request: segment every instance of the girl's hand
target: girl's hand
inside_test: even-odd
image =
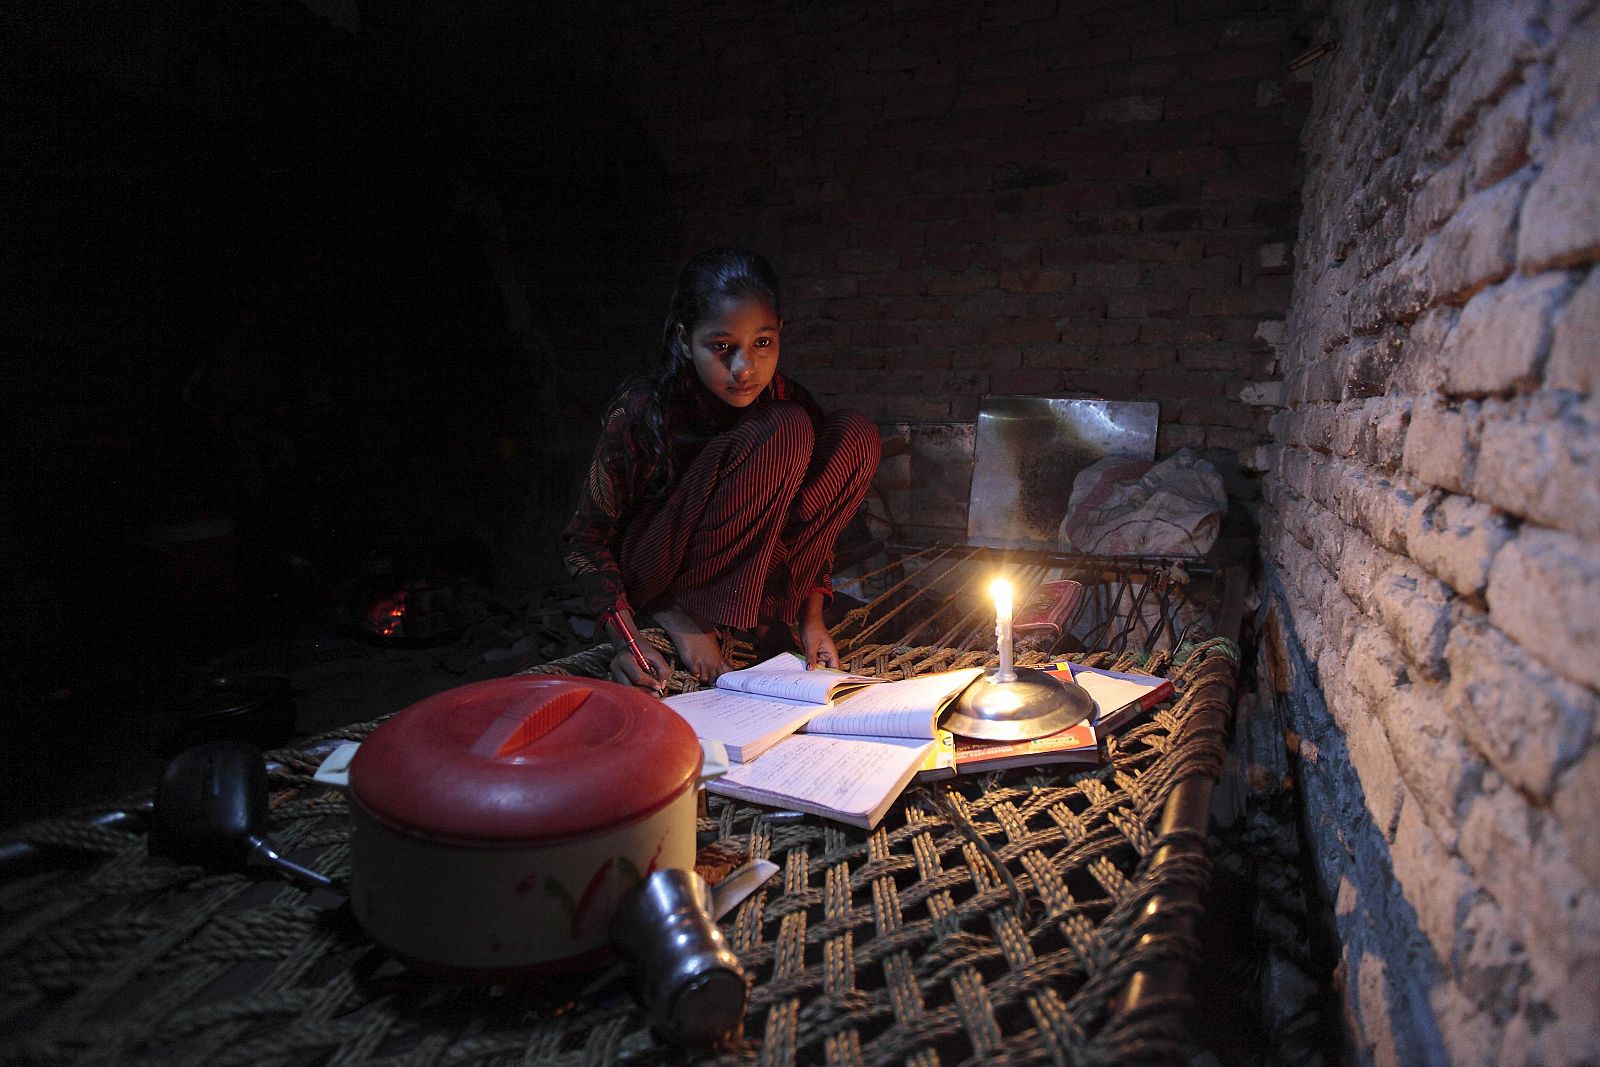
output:
[[[662,654],[640,636],[630,612],[602,616],[605,627],[617,651],[610,664],[609,673],[614,681],[644,689],[657,696],[661,695],[672,671]],[[630,645],[637,647],[646,660],[649,669],[640,664]]]
[[[609,671],[613,681],[640,688],[655,696],[660,696],[673,671],[660,652],[646,642],[640,641],[640,647],[655,674],[648,674],[640,667],[632,653],[626,647],[612,658]]]
[[[802,622],[801,629],[801,639],[808,669],[818,667],[840,668],[840,658],[836,647],[826,627],[820,627],[814,631]]]
[[[807,668],[823,667],[840,668],[840,657],[823,618],[821,593],[810,596],[803,607],[798,628],[802,649],[805,655]]]

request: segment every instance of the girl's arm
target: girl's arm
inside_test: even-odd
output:
[[[562,536],[566,545],[564,564],[589,609],[598,617],[619,610],[630,611],[617,559],[626,525],[626,516],[632,511],[631,466],[627,437],[628,423],[626,404],[616,403],[606,417],[575,511]]]

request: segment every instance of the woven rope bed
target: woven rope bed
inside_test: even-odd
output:
[[[1014,772],[914,788],[873,833],[814,819],[775,826],[765,809],[713,797],[701,828],[703,866],[769,857],[783,870],[722,924],[753,982],[743,1036],[706,1060],[726,1064],[1170,1062],[1182,1050],[1181,995],[1126,996],[1138,977],[1194,958],[1185,918],[1208,874],[1199,831],[1162,828],[1164,809],[1179,783],[1218,775],[1237,655],[1230,641],[1214,639],[1167,652],[1076,656],[1081,662],[1174,677],[1178,697],[1108,741],[1102,767],[1080,773]],[[142,834],[66,817],[33,824],[19,836],[49,849],[50,861],[0,885],[0,1058],[21,1063],[440,1064],[682,1062],[685,1055],[657,1043],[623,985],[578,999],[573,981],[521,988],[475,987],[412,976],[364,937],[335,893],[310,894],[263,873],[217,873],[148,857]],[[347,813],[343,794],[311,781],[316,746],[270,753],[273,837],[283,851],[336,877],[348,874]],[[857,643],[846,656],[851,669],[896,678],[990,661],[983,653]],[[602,674],[610,649],[605,646],[533,669],[539,673]],[[372,721],[324,737],[359,739],[377,725]]]

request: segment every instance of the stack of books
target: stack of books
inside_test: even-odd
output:
[[[808,669],[800,656],[784,654],[744,670],[723,674],[714,688],[668,697],[665,702],[682,716],[702,739],[722,742],[732,762],[728,773],[706,784],[710,791],[755,803],[806,812],[868,828],[875,826],[909,782],[1025,766],[1099,762],[1099,739],[1173,694],[1169,680],[1084,667],[1063,661],[1038,668],[1081,685],[1095,701],[1096,713],[1087,721],[1051,735],[1027,741],[999,742],[956,736],[938,726],[947,708],[983,671],[978,667],[890,682],[826,669]]]

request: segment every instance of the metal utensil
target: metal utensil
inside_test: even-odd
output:
[[[266,840],[268,786],[264,761],[259,751],[244,741],[222,738],[181,751],[168,762],[154,802],[148,848],[153,855],[210,866],[236,866],[252,859],[270,864],[298,882],[311,887],[332,887],[332,879],[283,857]]]
[[[669,1041],[683,1046],[704,1047],[714,1045],[736,1030],[744,1016],[747,996],[746,979],[736,956],[712,918],[713,897],[704,879],[691,870],[665,869],[652,873],[638,890],[620,904],[612,924],[612,944],[634,969],[653,1025]]]
[[[1093,700],[1081,686],[1072,682],[1063,682],[1043,672],[1028,668],[1014,668],[1014,679],[1002,680],[992,671],[976,680],[962,693],[940,726],[954,733],[983,740],[1006,741],[1031,740],[1066,730],[1089,718],[1095,707]]]

